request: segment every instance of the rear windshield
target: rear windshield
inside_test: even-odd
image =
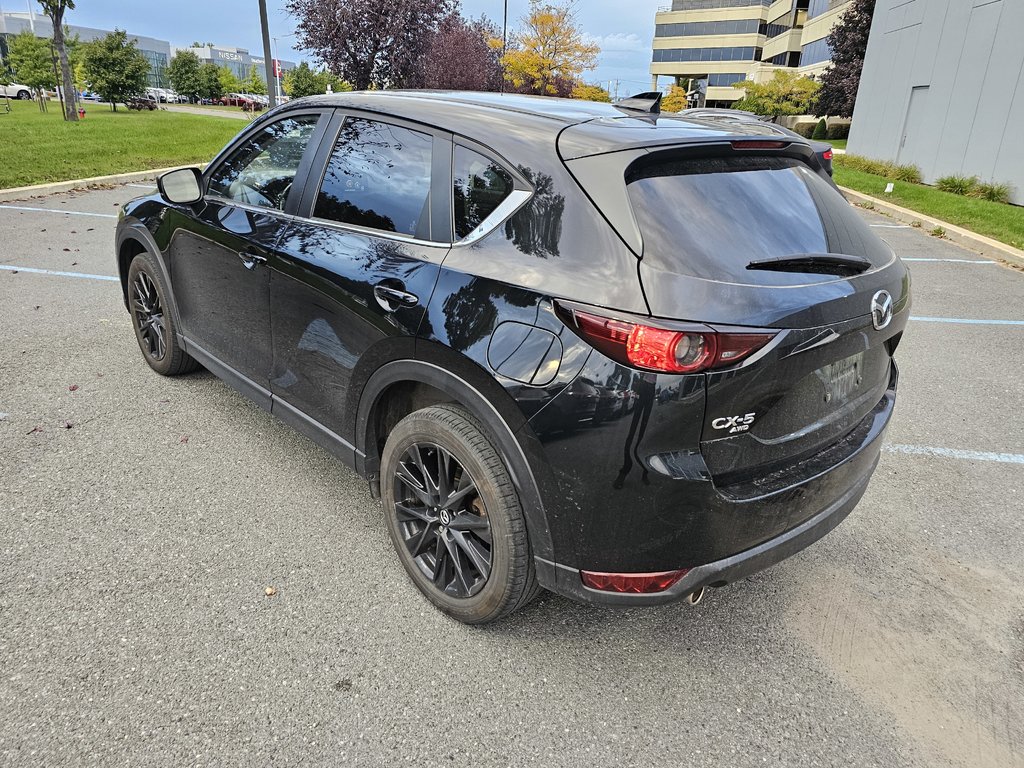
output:
[[[867,257],[879,268],[891,259],[887,248],[868,228],[839,193],[800,160],[781,157],[744,156],[730,157],[649,159],[628,169],[626,178],[629,197],[644,240],[644,261],[659,269],[714,280],[743,283],[784,284],[807,281],[807,275],[747,270],[751,262],[780,257],[813,254],[841,254]],[[816,274],[809,281],[835,280],[834,276]]]

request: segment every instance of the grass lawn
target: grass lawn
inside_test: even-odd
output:
[[[1024,248],[1024,207],[991,202],[940,191],[933,187],[895,181],[894,193],[888,195],[883,192],[889,180],[883,177],[851,169],[843,168],[837,165],[834,169],[834,178],[837,184],[893,203],[912,210],[943,220],[1018,248]]]
[[[847,140],[841,140],[838,139],[834,140],[827,140],[827,143],[831,144],[835,149],[839,149],[846,150],[847,146]]]
[[[48,113],[40,113],[35,102],[12,101],[12,112],[6,115],[0,101],[0,146],[4,150],[0,165],[0,189],[208,161],[247,124],[234,119],[220,118],[213,111],[207,116],[158,111],[132,112],[121,106],[114,114],[106,104],[87,104],[87,119],[76,124],[62,121],[59,103],[50,103]]]

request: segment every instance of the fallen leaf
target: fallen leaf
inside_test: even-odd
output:
[[[77,262],[72,262],[71,266],[77,266],[78,262],[76,261]]]
[[[271,597],[277,594],[277,589],[272,586],[268,586],[265,590],[265,594],[267,597]]]
[[[41,305],[35,305],[34,308],[35,310],[39,310],[41,307]]]
[[[62,250],[65,252],[69,252],[72,250],[69,248],[63,248]]]
[[[73,424],[72,423],[68,421],[64,421],[63,424],[64,429],[69,430],[73,428]]]
[[[12,270],[11,273],[14,274],[18,274],[19,270]]]
[[[188,435],[184,435],[180,438],[179,442],[182,444],[187,444],[189,441],[190,436]]]
[[[41,433],[45,430],[40,426],[35,426],[33,429],[25,434],[30,435],[36,433]]]
[[[71,384],[68,388],[70,392],[74,392],[78,390],[79,389],[79,385],[75,384]]]
[[[85,231],[89,232],[94,231],[94,228],[89,228]]]
[[[72,231],[71,229],[70,234],[77,234],[77,231],[73,230]]]

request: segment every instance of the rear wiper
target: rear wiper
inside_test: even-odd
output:
[[[750,262],[745,269],[752,270],[826,274],[840,276],[850,276],[860,274],[872,268],[873,264],[867,258],[856,256],[827,254],[829,255],[810,255],[788,256]]]

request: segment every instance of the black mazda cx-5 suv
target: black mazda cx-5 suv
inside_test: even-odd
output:
[[[909,275],[901,262],[832,186],[807,143],[751,123],[724,124],[660,116],[655,97],[612,105],[514,95],[396,91],[340,94],[292,101],[254,121],[205,169],[174,170],[159,179],[159,193],[126,204],[117,227],[116,254],[127,308],[146,362],[164,376],[205,367],[367,477],[402,564],[419,590],[440,609],[467,623],[489,622],[521,607],[543,588],[586,602],[636,606],[689,599],[792,555],[835,528],[861,499],[876,464],[897,391],[893,357],[909,314]]]

